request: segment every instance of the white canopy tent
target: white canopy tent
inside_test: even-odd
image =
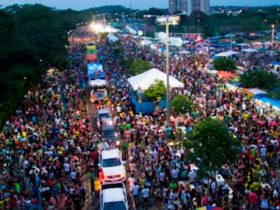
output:
[[[252,47],[253,47],[257,49],[262,48],[263,47],[263,43],[261,42],[254,42],[252,43]]]
[[[143,91],[147,89],[152,85],[154,84],[156,80],[162,80],[166,86],[166,80],[167,75],[163,72],[157,69],[154,68],[135,76],[129,78],[128,81],[134,90],[138,90],[139,89],[143,90]],[[184,84],[172,76],[170,76],[169,79],[170,88],[183,88],[184,86]]]
[[[247,43],[240,43],[238,44],[237,45],[237,46],[244,47],[249,47],[251,45]]]
[[[90,80],[89,82],[89,86],[94,87],[102,87],[107,85],[107,84],[106,80],[97,79],[95,80]]]
[[[225,51],[227,52],[222,52],[215,55],[215,57],[230,57],[234,55],[238,55],[240,53],[236,51]]]
[[[137,31],[132,28],[129,26],[125,26],[125,28],[129,33],[133,35],[137,35]]]
[[[247,89],[247,91],[254,95],[261,95],[259,94],[263,95],[268,93],[267,92],[258,88],[251,88]]]
[[[181,38],[177,37],[169,37],[169,42],[170,46],[179,47],[181,47],[183,44],[183,40]],[[160,42],[161,42],[165,43],[166,41],[166,33],[164,32],[160,32],[156,34],[156,38],[160,40]]]
[[[179,51],[178,54],[185,55],[190,54],[192,52],[185,50],[181,50],[183,51]]]
[[[171,37],[170,36],[169,41],[170,46],[179,47],[181,47],[183,44],[183,40],[180,38],[175,37]]]
[[[267,92],[258,88],[251,88],[247,89],[248,91],[249,92],[255,96],[256,95],[263,95],[267,94]]]
[[[109,41],[109,42],[113,43],[119,41],[119,38],[116,36],[110,33],[110,35],[109,33],[107,37]]]
[[[245,49],[243,49],[242,52],[249,53],[259,52],[255,49],[249,48]]]
[[[144,39],[140,42],[142,46],[149,46],[154,43],[152,41],[147,39]]]

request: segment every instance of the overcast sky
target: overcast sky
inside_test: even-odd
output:
[[[0,0],[0,5],[6,6],[14,4],[35,3],[39,3],[53,7],[59,8],[60,9],[64,9],[69,8],[77,10],[85,9],[98,6],[107,5],[123,5],[129,7],[131,3],[132,9],[146,9],[151,7],[162,8],[167,8],[168,4],[168,0]],[[263,6],[276,5],[280,5],[280,0],[210,0],[210,6],[219,5],[230,5],[251,6]]]

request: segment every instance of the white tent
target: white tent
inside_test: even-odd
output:
[[[129,33],[133,35],[137,35],[137,31],[130,27],[131,26],[126,26],[125,28]]]
[[[149,88],[150,86],[154,84],[156,80],[162,80],[166,86],[166,74],[163,72],[157,69],[153,68],[143,73],[129,78],[128,81],[134,90],[139,90],[137,89],[145,90]],[[169,79],[170,88],[183,88],[184,86],[185,85],[172,76],[170,76]]]
[[[243,49],[242,52],[249,53],[259,52],[255,49],[249,48],[247,49]]]
[[[116,36],[112,34],[108,34],[107,39],[108,37],[109,42],[113,43],[119,41],[119,38]]]
[[[238,55],[239,53],[240,52],[232,51],[225,51],[227,52],[222,52],[215,55],[215,57],[230,57],[234,55]]]
[[[237,46],[244,47],[249,47],[251,45],[247,43],[240,43],[238,44],[237,45]]]
[[[182,50],[182,51],[177,52],[182,55],[186,54],[184,55],[189,54],[192,52],[186,50]]]
[[[261,42],[253,42],[252,45],[253,47],[258,49],[263,47],[263,43]]]
[[[175,37],[171,37],[170,36],[169,41],[170,46],[179,47],[181,47],[183,44],[183,40],[180,38]]]
[[[94,80],[90,80],[89,82],[89,86],[94,87],[102,87],[107,85],[107,84],[106,80],[103,80],[98,79]]]
[[[149,46],[154,43],[152,41],[147,39],[144,39],[140,42],[142,46]]]
[[[247,91],[254,95],[256,95],[263,94],[261,95],[267,94],[267,92],[258,88],[251,88],[247,89]]]

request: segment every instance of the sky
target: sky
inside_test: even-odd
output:
[[[146,9],[151,7],[162,8],[167,8],[168,4],[168,0],[0,0],[0,5],[5,6],[11,5],[13,4],[38,3],[53,7],[60,9],[65,9],[70,8],[76,10],[80,10],[99,6],[108,5],[123,5],[129,7],[131,6],[134,9]],[[210,6],[220,5],[229,6],[227,5],[240,6],[263,6],[276,5],[280,5],[280,0],[210,0]]]

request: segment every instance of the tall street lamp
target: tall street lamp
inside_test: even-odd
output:
[[[273,24],[271,25],[272,29],[271,39],[272,45],[272,49],[274,49],[274,41],[275,29],[275,25]]]
[[[166,26],[166,65],[166,73],[167,79],[166,77],[167,82],[166,87],[166,109],[167,107],[166,114],[166,127],[168,128],[170,125],[170,93],[169,74],[169,26],[172,25],[176,25],[179,23],[180,17],[178,16],[159,16],[161,17],[157,17],[157,22],[161,24]]]

